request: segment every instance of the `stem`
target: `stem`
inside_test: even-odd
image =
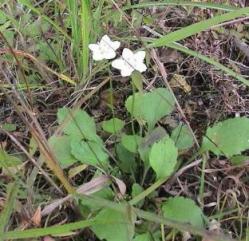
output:
[[[151,193],[163,184],[168,178],[167,176],[166,178],[160,179],[158,180],[148,188],[138,195],[131,200],[129,202],[130,205],[134,205],[141,201],[142,200]]]
[[[207,155],[208,154],[204,153],[202,155],[202,168],[201,179],[199,193],[200,200],[202,207],[204,204],[204,194],[205,178],[205,169],[207,161]]]

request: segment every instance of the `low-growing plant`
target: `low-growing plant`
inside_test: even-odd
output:
[[[69,119],[67,123],[63,125],[61,134],[50,138],[49,142],[62,167],[67,168],[73,165],[87,164],[88,168],[94,167],[96,171],[94,177],[105,174],[124,180],[128,184],[126,195],[118,196],[114,189],[107,186],[106,191],[110,194],[101,191],[97,192],[95,196],[112,200],[116,197],[121,202],[127,202],[140,208],[147,208],[148,201],[152,202],[157,195],[156,188],[174,174],[181,164],[183,154],[194,146],[193,137],[187,126],[182,122],[168,133],[160,125],[160,120],[173,112],[175,108],[174,101],[169,91],[165,88],[158,88],[148,92],[138,92],[129,96],[125,102],[125,106],[132,120],[122,120],[117,117],[95,124],[94,118],[88,115],[86,111],[80,109],[75,112],[69,108],[59,109],[57,115],[59,125],[65,119]],[[87,202],[80,204],[88,208],[87,214],[84,210],[84,215],[96,213],[95,219],[96,223],[90,229],[100,238],[108,241],[121,240],[159,240],[158,233],[161,227],[153,228],[146,222],[142,225],[135,225],[137,219],[135,213],[131,212],[131,216],[110,208],[98,209]],[[249,148],[249,131],[245,131],[249,125],[249,119],[244,117],[238,117],[222,121],[209,128],[203,138],[202,147],[198,150],[200,154],[209,151],[216,155],[223,155],[233,160]],[[192,225],[197,228],[206,228],[208,219],[193,200],[183,197],[174,197],[160,203],[162,215],[171,220]],[[114,139],[114,145],[110,153],[105,146],[102,136]],[[103,129],[97,132],[96,124]],[[151,190],[148,184],[154,186]]]
[[[29,0],[18,0],[21,10],[28,13],[19,22],[13,17],[0,10],[0,21],[2,25],[0,31],[4,31],[3,36],[11,47],[14,43],[14,31],[8,26],[13,26],[28,39],[33,38],[35,51],[41,61],[48,62],[56,65],[59,72],[64,72],[67,65],[66,58],[62,58],[65,38],[72,49],[72,64],[66,71],[73,71],[75,81],[63,74],[59,74],[43,64],[37,64],[61,79],[74,84],[78,83],[83,84],[107,67],[109,73],[114,69],[120,73],[119,78],[130,77],[130,92],[122,105],[126,117],[116,114],[112,101],[108,104],[113,116],[107,119],[99,121],[82,108],[65,107],[57,109],[57,130],[48,140],[48,146],[52,151],[58,163],[48,166],[53,170],[57,170],[58,178],[63,185],[67,184],[68,196],[53,202],[45,207],[39,214],[45,216],[70,199],[74,199],[80,215],[84,220],[69,224],[21,231],[17,230],[5,232],[18,192],[18,183],[7,186],[7,204],[0,216],[4,223],[0,225],[0,239],[6,240],[37,237],[48,235],[63,235],[82,228],[89,228],[99,239],[109,241],[145,241],[174,240],[176,233],[200,235],[211,240],[227,240],[226,236],[205,232],[211,219],[204,214],[201,190],[199,201],[197,196],[195,200],[185,196],[164,197],[158,192],[158,188],[173,176],[183,166],[198,156],[202,159],[205,168],[206,155],[226,157],[234,165],[244,164],[248,157],[246,152],[249,148],[249,119],[245,117],[237,117],[218,122],[208,127],[201,139],[201,144],[196,143],[196,138],[192,129],[184,118],[175,125],[165,128],[162,120],[171,119],[178,109],[178,104],[170,88],[159,87],[144,91],[142,74],[148,69],[149,58],[145,57],[148,49],[166,46],[191,55],[211,64],[248,86],[248,80],[213,59],[187,48],[176,42],[219,24],[248,14],[248,8],[241,9],[219,4],[180,1],[185,6],[207,7],[228,12],[210,19],[202,21],[163,36],[159,34],[159,39],[143,38],[144,49],[139,49],[136,45],[136,51],[122,46],[121,42],[112,40],[106,35],[94,42],[103,30],[99,27],[101,12],[105,7],[108,17],[108,21],[112,21],[114,26],[118,25],[124,11],[132,10],[132,26],[140,26],[142,22],[141,14],[133,10],[153,6],[178,5],[179,1],[146,2],[128,6],[115,11],[105,5],[108,1],[100,1],[94,12],[91,14],[91,2],[82,0],[78,10],[78,1],[65,0],[65,5],[60,5],[61,9],[67,8],[66,20],[63,27],[34,7]],[[14,180],[23,162],[19,156],[8,153],[1,146],[0,153],[0,168],[5,172],[9,172]],[[63,170],[71,178],[86,170],[91,180],[75,190],[64,176]],[[45,42],[40,41],[40,36],[51,27],[62,37]],[[35,63],[40,62],[33,56],[21,51],[7,49],[5,53],[13,53],[29,59]],[[39,143],[31,139],[29,153],[31,157],[35,154]],[[32,74],[27,76],[28,82],[37,84],[36,71],[31,70]],[[5,133],[16,129],[16,127],[6,124],[0,127]],[[99,61],[93,67],[94,74],[90,73],[90,49],[93,61]],[[40,150],[39,162],[49,164],[44,153]],[[172,228],[165,238],[164,225]],[[34,22],[30,11],[40,17]],[[60,16],[61,12],[56,7],[55,16]],[[28,65],[25,61],[23,70],[30,70]],[[204,170],[200,179],[202,187],[204,176]],[[71,36],[64,30],[70,28]],[[97,33],[89,31],[93,26]],[[117,50],[123,48],[120,57]],[[9,60],[10,55],[4,57]],[[23,27],[27,25],[28,30]]]

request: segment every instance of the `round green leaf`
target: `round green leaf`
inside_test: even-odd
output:
[[[121,120],[117,118],[112,118],[112,119],[105,121],[102,122],[102,127],[104,131],[108,132],[113,134],[118,132],[123,128],[125,124],[124,121]]]
[[[163,139],[157,143],[156,143],[152,146],[149,158],[150,164],[153,169],[156,173],[158,179],[160,178],[164,178],[169,176],[173,173],[177,160],[178,151],[175,145],[173,140],[168,137],[168,138]]]
[[[163,215],[167,218],[171,219],[172,220],[184,223],[190,224],[196,227],[203,228],[204,224],[203,219],[203,214],[201,209],[197,206],[193,200],[187,198],[181,197],[173,197],[175,198],[170,198],[165,202],[163,203],[162,208]]]
[[[232,157],[232,156],[241,154],[242,151],[249,149],[249,119],[245,117],[240,117],[242,118],[237,117],[237,118],[230,119],[220,122],[212,127],[207,128],[206,136],[203,138],[202,149],[211,151],[217,155],[224,155],[228,157]]]
[[[139,122],[147,122],[149,129],[152,129],[156,123],[158,121],[163,117],[171,113],[174,109],[174,99],[172,95],[167,89],[163,88],[157,88],[159,89],[155,89],[151,92],[147,93],[136,93],[133,95],[129,96],[127,100],[126,101],[125,106],[131,115],[135,117]]]

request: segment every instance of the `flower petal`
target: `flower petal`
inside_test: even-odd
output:
[[[93,60],[98,61],[105,59],[104,58],[101,52],[100,51],[97,51],[93,52]]]
[[[118,41],[111,41],[111,40],[108,35],[104,35],[101,40],[100,43],[101,46],[103,43],[108,46],[108,48],[112,49],[113,51],[117,50],[120,46],[120,42]]]
[[[130,76],[134,70],[134,69],[129,66],[127,66],[127,67],[122,69],[121,72],[121,76],[124,77]]]
[[[130,59],[131,61],[134,57],[134,54],[133,53],[130,49],[126,48],[124,48],[122,53],[122,57],[127,61],[129,62]]]
[[[99,45],[97,44],[89,44],[88,46],[90,50],[94,51],[99,50]]]
[[[146,53],[145,51],[139,51],[135,53],[135,57],[138,62],[143,62],[145,57]]]
[[[121,71],[121,75],[124,77],[126,76],[130,76],[131,74],[134,70],[134,68],[132,68],[128,63],[127,65],[126,61],[120,58],[118,59],[117,59],[113,61],[112,62],[112,67],[113,67],[120,70]]]
[[[107,60],[112,59],[116,57],[116,52],[114,50],[110,49],[108,50],[103,52],[104,59],[109,59]]]
[[[141,73],[146,71],[147,70],[147,66],[143,63],[140,63],[136,65],[136,70],[137,70]]]
[[[116,60],[112,61],[112,67],[113,67],[117,69],[121,70],[126,67],[125,62],[123,59],[119,58],[120,59],[114,59]]]

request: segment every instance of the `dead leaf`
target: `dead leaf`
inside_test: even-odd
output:
[[[119,189],[120,194],[123,196],[125,195],[126,191],[126,187],[125,183],[121,180],[117,178],[112,176],[116,183]]]
[[[32,218],[31,219],[32,223],[36,226],[40,226],[41,220],[41,207],[39,206],[36,210]]]
[[[90,181],[82,185],[77,189],[77,193],[87,195],[89,195],[101,190],[102,189],[108,185],[109,185],[111,181],[110,177],[102,175],[96,178],[94,178]],[[67,201],[73,198],[73,196],[71,195],[66,196],[66,197],[59,199],[56,200],[44,207],[41,213],[42,216],[46,216],[47,215],[53,211],[58,207]]]
[[[85,164],[81,164],[81,165],[71,168],[68,173],[68,176],[70,179],[74,177],[78,174],[84,170],[89,166]]]
[[[191,91],[191,87],[187,82],[184,76],[182,75],[176,74],[175,73],[169,82],[170,86],[173,88],[180,88],[184,90],[184,92],[189,93]]]

